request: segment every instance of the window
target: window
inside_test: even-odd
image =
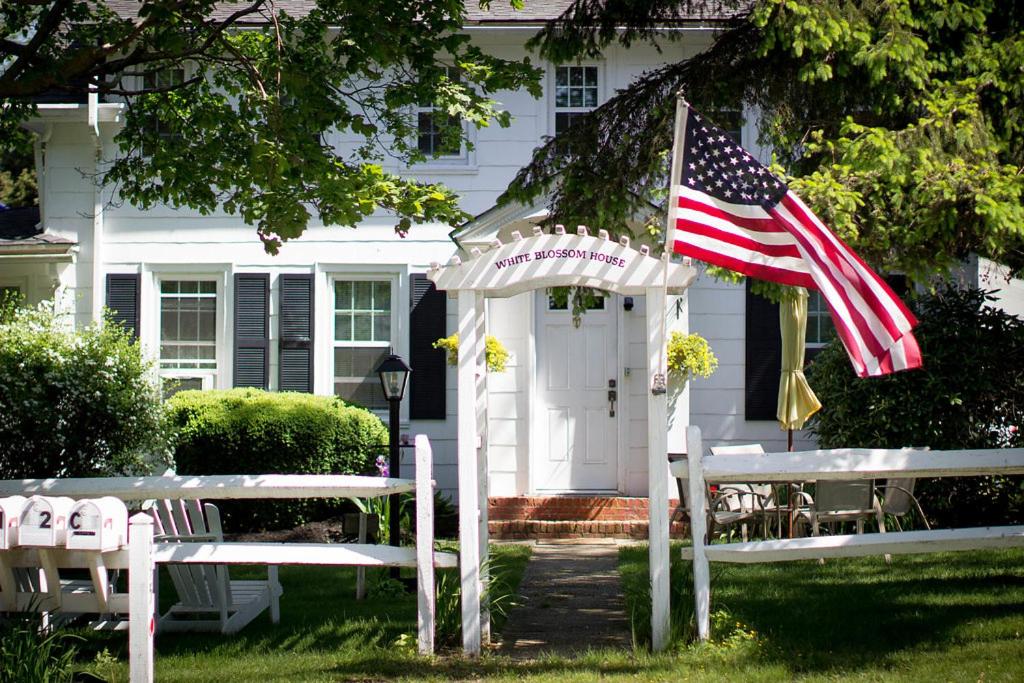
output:
[[[142,79],[144,88],[148,90],[167,88],[182,84],[185,79],[185,73],[182,67],[163,69],[145,73]],[[165,139],[170,138],[173,134],[166,124],[162,123],[154,113],[150,126],[160,138]]]
[[[555,135],[560,134],[569,128],[573,120],[583,115],[599,105],[598,66],[558,66],[555,70]]]
[[[369,280],[335,280],[334,288],[334,393],[343,399],[373,409],[388,408],[375,371],[381,361],[391,352],[393,327],[392,284],[390,280]]]
[[[24,296],[19,286],[13,285],[0,285],[0,309],[7,305],[20,306],[24,304]]]
[[[576,295],[576,291],[574,287],[573,289],[553,294],[549,294],[548,301],[548,310],[553,311],[568,311],[570,308],[570,303]],[[595,292],[588,292],[583,294],[584,302],[584,306],[586,310],[605,310],[605,298],[604,294]]]
[[[143,75],[143,87],[148,90],[169,88],[174,86],[181,85],[184,81],[184,69],[179,67],[156,70],[148,72]]]
[[[421,101],[417,109],[418,150],[432,159],[461,159],[465,157],[465,146],[462,140],[462,123],[460,117],[447,115],[431,101]],[[461,79],[459,70],[455,67],[445,67],[448,80],[458,83]]]
[[[743,145],[742,129],[744,124],[743,112],[738,107],[723,109],[711,110],[708,116],[715,125],[722,129],[738,144]]]
[[[816,291],[809,291],[806,342],[807,348],[820,348],[827,344],[835,336],[835,332],[829,309],[820,292]]]
[[[217,370],[217,282],[213,280],[161,280],[160,285],[160,373],[179,378],[213,376]]]

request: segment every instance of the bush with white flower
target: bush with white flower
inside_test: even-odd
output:
[[[0,315],[0,479],[99,476],[145,473],[170,462],[164,406],[149,362],[144,359],[138,344],[118,324],[94,325],[75,330],[68,315],[56,313],[51,302],[32,308],[7,308]]]

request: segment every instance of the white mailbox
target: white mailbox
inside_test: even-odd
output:
[[[111,551],[125,546],[127,541],[128,515],[126,506],[119,498],[109,497],[80,500],[73,505],[68,516],[66,547],[70,550],[90,550]]]
[[[18,527],[22,510],[27,499],[22,496],[11,496],[0,499],[0,550],[10,549],[18,545]]]
[[[74,502],[71,498],[59,497],[32,496],[25,504],[21,513],[19,528],[19,545],[48,547],[65,545],[66,535],[67,519]]]

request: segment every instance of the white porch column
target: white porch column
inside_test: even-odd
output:
[[[650,382],[656,372],[668,372],[664,361],[666,300],[664,288],[648,287],[646,293],[648,336],[648,391],[649,552],[652,610],[652,649],[657,652],[666,648],[669,632],[669,540],[667,459],[668,447],[667,420],[667,395],[650,393]]]
[[[478,320],[477,293],[471,290],[459,290],[458,295],[458,330],[459,334],[457,416],[458,432],[457,450],[458,464],[460,562],[460,573],[462,604],[461,611],[464,654],[478,656],[481,650],[480,611],[480,502],[476,374],[478,359]]]
[[[486,344],[486,308],[483,293],[475,292],[475,303],[477,328],[476,343],[476,412],[478,448],[479,541],[479,556],[481,595],[481,610],[480,619],[481,641],[486,644],[490,644],[490,613],[487,591],[489,576],[488,560],[489,556],[488,543],[488,499],[489,495],[488,476],[488,430]]]

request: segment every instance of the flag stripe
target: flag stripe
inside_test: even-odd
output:
[[[765,264],[757,263],[747,259],[724,255],[722,251],[704,248],[676,240],[674,252],[729,269],[753,277],[772,281],[792,286],[799,286],[814,289],[818,288],[809,274]]]
[[[694,235],[703,236],[736,246],[771,257],[777,258],[786,257],[798,259],[802,256],[796,244],[791,241],[785,244],[777,244],[765,243],[752,239],[745,234],[737,234],[733,231],[710,225],[706,222],[702,222],[680,218],[677,222],[677,228],[686,232],[688,240]]]
[[[785,234],[785,230],[776,224],[761,207],[750,207],[714,201],[710,202],[701,202],[688,197],[680,196],[678,203],[680,209],[689,209],[713,217],[733,222],[737,226],[754,231],[768,233]]]

